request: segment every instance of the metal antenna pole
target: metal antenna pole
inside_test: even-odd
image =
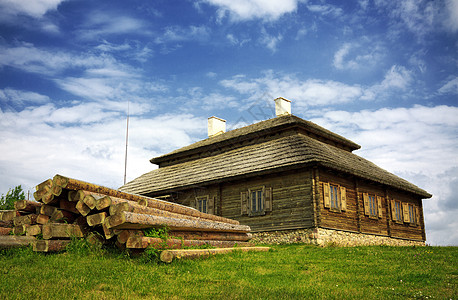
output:
[[[128,98],[127,120],[126,131],[126,141],[125,156],[125,160],[124,177],[124,185],[126,184],[126,180],[127,164],[127,160],[128,142],[128,138],[129,120],[129,107],[130,101]]]

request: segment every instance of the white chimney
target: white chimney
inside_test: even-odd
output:
[[[274,99],[275,103],[275,108],[276,116],[290,115],[291,113],[291,101],[281,97]]]
[[[225,132],[226,132],[226,121],[217,117],[213,116],[209,118],[208,119],[208,136],[211,137],[221,134]]]

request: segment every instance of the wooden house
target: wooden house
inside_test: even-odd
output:
[[[150,160],[152,164],[157,164],[159,168],[145,174],[121,187],[123,191],[156,197],[194,207],[201,211],[237,220],[251,227],[257,240],[270,242],[291,242],[334,243],[347,245],[362,244],[423,244],[426,239],[422,205],[422,199],[432,197],[429,193],[409,182],[381,168],[352,152],[360,148],[358,144],[313,123],[290,114],[290,102],[282,97],[276,100],[277,117],[237,129],[225,132],[225,121],[214,117],[209,118],[209,138]]]

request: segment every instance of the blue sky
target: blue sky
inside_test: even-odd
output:
[[[33,192],[33,186],[57,173],[115,188],[123,184],[126,116],[129,101],[130,117],[127,179],[131,180],[155,167],[147,160],[206,137],[206,119],[213,115],[226,119],[229,129],[273,117],[273,99],[281,96],[291,100],[293,114],[319,124],[360,144],[363,148],[355,153],[427,190],[435,196],[424,202],[428,244],[458,245],[458,201],[455,191],[458,185],[458,1],[371,0],[351,1],[273,0],[129,1],[43,0],[38,1],[0,0],[0,161],[0,194],[19,184]]]

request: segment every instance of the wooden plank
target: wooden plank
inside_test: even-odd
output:
[[[107,216],[107,214],[106,212],[103,212],[95,214],[91,215],[88,215],[86,219],[89,226],[91,226],[102,225],[104,222]]]
[[[77,210],[79,211],[82,216],[87,216],[91,210],[83,201],[84,200],[79,200],[76,205]]]
[[[133,236],[127,239],[126,248],[133,249],[145,249],[151,247],[157,249],[181,249],[185,247],[195,247],[209,245],[214,247],[227,248],[233,247],[237,245],[244,247],[254,246],[251,244],[246,242],[232,241],[203,240],[188,240],[176,239],[170,238],[166,240],[159,238],[147,237],[143,236]]]
[[[35,214],[28,214],[30,215],[18,216],[14,217],[13,222],[15,226],[24,225],[28,224],[26,225],[36,224],[37,215]]]
[[[249,241],[252,237],[252,233],[240,233],[218,232],[199,232],[187,231],[189,232],[183,231],[171,231],[167,234],[173,238],[181,238],[187,240],[209,240],[232,241]]]
[[[50,219],[50,216],[45,215],[41,214],[39,215],[38,216],[36,222],[39,224],[43,225],[48,223]]]
[[[50,223],[50,224],[43,225],[42,230],[43,235],[43,239],[60,238],[83,237],[83,233],[79,225],[73,224]]]
[[[160,257],[161,261],[168,263],[172,262],[174,258],[175,259],[189,259],[201,257],[206,257],[218,254],[224,254],[236,251],[248,252],[249,251],[260,251],[265,252],[269,251],[270,247],[238,247],[236,248],[228,248],[206,249],[194,249],[172,250],[168,250],[162,251]]]
[[[13,228],[11,227],[0,227],[0,235],[9,235],[13,230]]]
[[[19,211],[30,212],[35,213],[37,209],[37,207],[41,207],[42,203],[36,202],[37,201],[23,200],[19,200],[14,203],[14,205],[15,209]]]
[[[27,228],[31,226],[30,224],[23,224],[25,225],[21,225],[15,226],[13,228],[13,234],[16,235],[25,235],[26,233]]]
[[[41,234],[42,230],[42,225],[41,225],[35,224],[37,225],[32,225],[26,228],[26,236],[36,236],[40,234]]]
[[[13,218],[20,215],[14,210],[0,210],[0,221],[8,222],[9,221],[13,221]]]
[[[51,217],[53,213],[57,210],[57,207],[50,205],[42,205],[40,209],[40,214],[49,216],[50,217]]]
[[[9,248],[24,247],[29,245],[35,241],[35,237],[29,236],[13,236],[15,235],[1,236],[0,234],[0,248]]]
[[[120,234],[117,235],[117,242],[123,244],[125,244],[129,238],[136,237],[143,237],[144,235],[143,231],[141,230],[122,230]]]
[[[69,240],[37,240],[33,242],[33,251],[38,252],[58,252],[66,249],[67,245],[72,241]]]
[[[108,228],[127,229],[136,229],[151,228],[165,226],[172,230],[183,231],[212,231],[235,232],[249,232],[251,227],[244,225],[237,225],[201,219],[195,218],[195,220],[180,219],[176,218],[157,216],[127,212],[121,212],[121,213],[108,217],[106,223]]]

